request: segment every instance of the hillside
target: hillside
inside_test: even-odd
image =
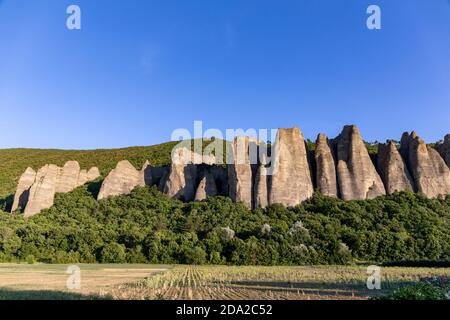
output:
[[[359,201],[344,201],[315,192],[312,197],[302,204],[288,208],[278,204],[270,204],[264,209],[249,210],[241,203],[233,203],[232,199],[223,196],[209,197],[204,202],[174,201],[169,196],[158,191],[156,186],[138,187],[130,194],[97,201],[99,182],[91,182],[75,189],[72,193],[56,193],[54,206],[27,220],[22,216],[0,212],[0,262],[35,261],[57,263],[101,262],[158,263],[275,265],[310,264],[344,264],[359,261],[448,260],[450,256],[450,240],[448,232],[450,217],[450,197],[429,200],[425,195],[405,192]],[[11,201],[18,177],[29,166],[37,169],[47,163],[60,165],[69,160],[78,160],[82,168],[97,166],[103,177],[121,160],[128,159],[138,170],[147,159],[155,166],[170,163],[171,150],[178,142],[171,142],[155,146],[83,151],[20,149],[0,150],[0,211]],[[309,150],[318,152],[315,144],[309,142]],[[212,142],[206,139],[204,146]]]
[[[133,147],[118,149],[76,150],[36,149],[0,149],[0,198],[4,198],[14,193],[18,179],[28,166],[36,170],[46,164],[55,164],[61,166],[67,161],[72,160],[77,160],[80,164],[82,168],[97,166],[103,176],[116,166],[118,161],[126,159],[138,168],[142,166],[147,159],[154,165],[161,165],[169,163],[171,150],[178,142],[168,142],[163,144],[145,147]]]

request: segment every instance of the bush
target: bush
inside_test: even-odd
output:
[[[188,248],[185,253],[185,260],[187,264],[201,265],[206,263],[206,253],[202,248],[198,247],[193,247],[195,248]]]
[[[28,255],[26,258],[26,262],[29,264],[35,264],[36,262],[36,260],[34,256],[32,255]]]
[[[417,284],[405,286],[394,290],[395,291],[380,299],[387,300],[446,300],[450,299],[445,291],[439,288],[427,283],[417,283]]]
[[[101,254],[101,262],[104,263],[122,263],[126,262],[126,257],[125,246],[117,243],[111,243],[109,244],[108,244],[102,249]]]

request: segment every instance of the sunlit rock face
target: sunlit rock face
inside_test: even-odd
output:
[[[314,191],[311,172],[304,138],[299,128],[293,128],[289,129],[279,129],[275,143],[272,149],[272,161],[273,171],[270,178],[270,183],[268,195],[269,204],[281,204],[289,207],[298,205],[312,196]]]
[[[99,175],[98,169],[94,167],[88,171],[84,170],[80,170],[80,167],[77,161],[69,161],[61,168],[53,164],[46,165],[36,172],[31,168],[27,168],[20,178],[11,210],[13,212],[20,209],[25,212],[25,217],[29,217],[39,213],[42,209],[47,209],[53,206],[55,193],[66,193],[72,191],[79,186],[96,179]]]
[[[343,200],[358,200],[371,199],[380,196],[385,195],[385,189],[382,180],[377,172],[359,131],[356,126],[345,126],[341,134],[333,140],[336,150],[337,172],[337,177],[340,193]]]
[[[258,142],[254,139],[250,137],[236,137],[231,145],[232,157],[228,162],[228,172],[229,194],[230,198],[235,202],[242,202],[247,208],[251,209],[253,205],[253,174],[252,165],[256,164],[257,148]]]
[[[29,192],[31,187],[34,183],[36,178],[36,172],[31,168],[27,168],[20,178],[18,184],[14,198],[14,201],[10,212],[14,212],[19,209],[24,210],[29,198]]]
[[[108,175],[104,180],[101,187],[98,195],[98,199],[104,199],[113,196],[128,194],[135,188],[138,186],[145,186],[144,170],[138,171],[128,160],[125,160],[118,162],[115,168]]]
[[[25,208],[24,215],[26,218],[38,214],[41,210],[49,208],[53,205],[54,201],[54,197],[56,192],[57,180],[60,170],[59,166],[53,165],[47,165],[38,170],[35,181],[30,189],[29,193],[28,202]]]
[[[450,194],[450,170],[438,151],[426,145],[426,143],[414,132],[410,133],[412,134],[404,133],[402,137],[400,151],[406,162],[410,172],[413,178],[416,189],[420,192],[431,198]]]
[[[393,141],[389,141],[385,144],[379,144],[378,149],[378,157],[377,161],[378,163],[377,168],[384,183],[387,194],[391,194],[395,192],[406,191],[413,192],[415,188],[413,180],[405,163],[396,145]]]
[[[338,197],[338,189],[336,173],[336,166],[332,148],[328,139],[326,135],[322,134],[319,134],[316,141],[315,153],[316,171],[316,177],[317,189],[323,194],[327,196],[334,197]]]

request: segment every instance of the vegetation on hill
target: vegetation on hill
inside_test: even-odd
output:
[[[25,171],[27,167],[31,167],[36,171],[43,166],[47,164],[54,164],[59,166],[63,166],[65,162],[72,160],[78,161],[82,169],[88,169],[94,166],[98,167],[104,178],[116,165],[120,160],[129,160],[137,169],[141,169],[146,160],[149,160],[152,165],[159,166],[171,164],[170,163],[172,149],[180,142],[169,142],[163,144],[145,147],[133,147],[118,149],[76,150],[34,149],[0,149],[0,210],[6,206],[5,202],[11,202],[20,176]],[[205,139],[202,144],[204,148],[214,140]]]
[[[95,195],[98,191],[99,183],[92,183],[67,194],[58,194],[54,206],[38,215],[25,221],[22,216],[0,213],[0,261],[36,261],[54,263],[102,262],[214,264],[258,265],[345,264],[353,261],[428,260],[450,259],[450,196],[446,200],[428,199],[419,194],[402,193],[365,201],[344,201],[315,194],[313,198],[302,205],[289,209],[276,205],[264,210],[249,211],[242,204],[234,204],[226,197],[214,197],[200,203],[184,203],[170,199],[153,188],[137,188],[130,195],[95,201]]]
[[[172,149],[178,142],[170,142],[162,144],[148,147],[134,147],[119,149],[77,150],[28,149],[0,149],[0,198],[8,196],[15,192],[16,185],[18,180],[27,167],[31,167],[36,170],[47,164],[55,164],[61,167],[66,162],[70,160],[77,160],[80,164],[81,168],[87,169],[96,166],[100,169],[101,174],[104,176],[112,169],[116,166],[117,162],[125,159],[130,161],[137,168],[141,168],[145,161],[148,160],[155,165],[162,165],[170,163],[170,156]]]

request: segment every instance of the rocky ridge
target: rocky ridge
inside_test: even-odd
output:
[[[230,144],[231,148],[227,152],[227,164],[221,165],[213,155],[202,156],[182,147],[173,150],[170,166],[154,167],[147,161],[140,170],[124,159],[104,178],[97,200],[130,193],[137,186],[155,186],[171,198],[186,201],[202,201],[211,196],[228,196],[235,202],[240,202],[249,209],[264,208],[272,204],[295,206],[310,198],[316,189],[327,196],[336,197],[346,200],[359,200],[370,199],[399,191],[421,192],[429,198],[450,195],[450,179],[449,158],[450,134],[434,148],[429,146],[413,132],[403,134],[400,147],[392,141],[379,145],[376,159],[372,159],[356,126],[345,126],[340,135],[332,140],[321,133],[317,138],[313,155],[309,149],[299,128],[279,129],[275,143],[269,146],[250,137],[238,137]],[[46,165],[36,172],[30,167],[20,177],[11,211],[24,210],[26,218],[52,206],[55,193],[71,191],[75,188],[99,177],[98,169],[81,170],[77,161],[69,161],[61,168],[54,165]]]

